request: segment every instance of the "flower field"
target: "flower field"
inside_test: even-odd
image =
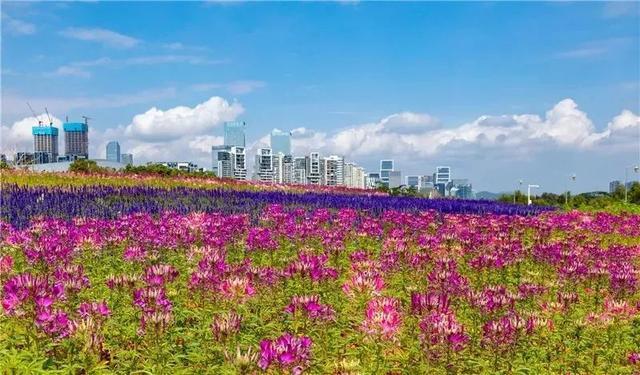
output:
[[[301,191],[170,186],[75,183],[68,186],[59,181],[49,185],[25,183],[19,175],[2,187],[0,254],[1,309],[0,314],[0,367],[3,373],[51,373],[318,374],[548,374],[632,374],[640,372],[640,298],[638,278],[640,263],[640,215],[568,212],[484,202],[417,199],[372,195],[361,192]]]

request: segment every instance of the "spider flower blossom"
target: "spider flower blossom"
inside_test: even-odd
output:
[[[276,367],[285,372],[296,375],[301,374],[309,365],[311,354],[312,339],[306,336],[295,336],[289,333],[285,333],[274,340],[265,339],[260,342],[260,358],[257,365],[262,369],[266,370],[270,367]]]
[[[421,337],[424,342],[431,346],[436,345],[443,345],[454,351],[460,351],[465,347],[469,340],[469,336],[464,331],[464,327],[457,320],[453,312],[449,311],[445,311],[433,310],[420,321],[419,326],[422,333]]]
[[[165,288],[159,287],[148,287],[134,290],[134,305],[142,311],[138,333],[142,336],[150,324],[155,332],[162,332],[168,325],[172,317],[172,303],[166,296]]]
[[[283,273],[285,276],[290,277],[297,275],[310,278],[314,281],[319,281],[337,278],[338,272],[335,268],[329,267],[325,264],[328,262],[328,256],[325,254],[316,255],[305,253],[299,253],[298,258],[287,266]]]
[[[290,304],[285,307],[284,312],[294,315],[298,312],[301,312],[309,318],[314,319],[331,321],[335,319],[335,312],[329,305],[321,304],[320,301],[320,297],[316,295],[311,295],[307,296],[293,296]]]
[[[247,250],[253,251],[262,250],[274,250],[278,248],[278,242],[275,237],[270,228],[254,227],[256,228],[250,228],[247,237],[246,244]]]
[[[215,315],[211,325],[211,329],[213,336],[216,341],[221,341],[240,331],[242,317],[235,312],[229,312]]]
[[[362,324],[361,328],[366,334],[379,337],[385,340],[394,340],[401,327],[402,321],[402,317],[400,311],[400,303],[397,299],[389,297],[376,297],[368,302],[365,312],[365,318]]]
[[[224,297],[236,302],[242,303],[245,302],[255,294],[255,289],[251,281],[248,277],[240,276],[231,276],[222,281],[220,285],[220,292]]]
[[[360,295],[368,295],[375,296],[379,295],[384,288],[385,285],[384,280],[378,271],[366,270],[368,271],[359,271],[352,275],[342,286],[343,291],[347,296],[352,297]]]

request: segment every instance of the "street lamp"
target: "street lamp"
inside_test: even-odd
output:
[[[523,180],[521,178],[519,181],[519,186],[517,192],[521,192],[522,184],[523,184]],[[516,192],[514,192],[513,203],[516,204]]]
[[[628,189],[627,185],[628,183],[628,170],[633,169],[635,173],[638,173],[640,166],[636,165],[634,166],[625,167],[625,181],[624,185],[625,197],[625,203],[627,203]]]
[[[538,185],[533,184],[529,184],[528,187],[528,191],[527,195],[528,205],[531,205],[532,203],[530,196],[531,196],[531,188],[540,188],[540,186]]]
[[[568,205],[568,201],[570,193],[570,188],[568,188],[566,193],[565,194],[565,205]],[[570,178],[575,184],[576,179],[576,175],[575,172]]]

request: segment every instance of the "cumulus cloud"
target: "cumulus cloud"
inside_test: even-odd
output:
[[[71,27],[60,32],[60,35],[69,38],[84,41],[96,42],[110,47],[121,48],[130,48],[135,46],[141,42],[138,39],[110,30],[98,28],[77,28]]]
[[[405,156],[426,158],[445,152],[449,149],[459,150],[464,148],[467,155],[471,152],[488,149],[498,149],[509,155],[550,146],[562,148],[587,149],[610,143],[613,138],[618,139],[621,135],[639,127],[638,116],[627,110],[614,118],[604,131],[598,132],[593,123],[572,99],[564,99],[547,112],[544,117],[534,114],[524,114],[492,116],[484,115],[471,122],[465,123],[456,127],[440,127],[435,119],[425,114],[406,112],[390,115],[377,122],[350,127],[330,134],[302,128],[293,130],[293,148],[298,153],[305,153],[313,150],[344,155],[353,158],[364,157],[372,155]]]
[[[205,134],[226,121],[233,120],[244,111],[243,107],[237,102],[230,103],[220,97],[211,97],[210,99],[193,107],[179,106],[164,111],[154,107],[142,114],[136,115],[131,123],[125,128],[125,136],[135,139],[156,142],[167,141],[188,136],[195,136]]]
[[[15,122],[11,126],[0,125],[0,151],[9,155],[6,156],[13,157],[14,152],[23,151],[33,151],[33,144],[32,127],[38,125],[39,120],[34,117],[27,117],[23,119]],[[52,116],[51,119],[54,126],[60,127],[63,123],[56,117]],[[44,122],[48,122],[48,118],[46,112],[37,117]]]

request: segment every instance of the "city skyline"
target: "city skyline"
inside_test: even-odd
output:
[[[430,174],[438,165],[449,165],[458,177],[470,178],[476,190],[513,191],[521,180],[542,185],[542,190],[558,192],[571,188],[580,191],[607,190],[609,180],[624,180],[625,167],[640,163],[638,3],[604,3],[528,4],[518,7],[518,16],[511,20],[513,3],[443,4],[403,3],[393,7],[371,3],[255,4],[160,4],[150,7],[143,4],[77,3],[60,4],[3,2],[2,151],[30,149],[34,121],[25,103],[29,100],[39,114],[47,106],[62,134],[60,118],[91,116],[89,155],[104,159],[107,141],[116,140],[140,162],[185,159],[209,167],[212,146],[223,144],[222,124],[226,121],[247,121],[246,161],[252,161],[256,150],[267,145],[273,128],[292,132],[292,154],[341,155],[372,173],[381,159],[394,159],[405,176]],[[190,19],[190,26],[181,32],[183,25],[170,17],[177,13]],[[149,17],[133,25],[129,15],[150,11]],[[33,17],[48,15],[47,31]],[[173,34],[174,40],[163,39],[156,19],[162,19],[163,35]],[[559,27],[570,18],[573,28]],[[386,25],[387,16],[401,22]],[[328,17],[314,17],[319,11]]]

